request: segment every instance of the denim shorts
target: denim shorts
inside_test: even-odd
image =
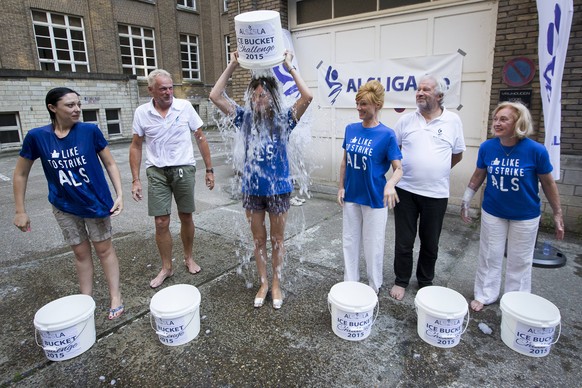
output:
[[[248,211],[266,211],[271,214],[283,214],[289,211],[291,193],[287,193],[270,196],[261,196],[245,194],[243,192],[243,201],[242,199],[243,207]]]
[[[64,239],[69,245],[74,246],[80,244],[88,239],[95,242],[103,241],[112,238],[112,232],[111,221],[110,217],[98,218],[84,218],[68,213],[62,211],[53,206],[53,213],[59,226],[60,226]]]

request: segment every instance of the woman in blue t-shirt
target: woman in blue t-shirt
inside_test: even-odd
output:
[[[344,281],[359,281],[359,262],[360,248],[363,247],[369,285],[378,293],[383,281],[384,242],[388,208],[392,209],[399,200],[394,187],[402,176],[401,153],[393,130],[379,122],[379,115],[384,103],[385,89],[379,81],[373,80],[361,86],[356,95],[356,106],[361,122],[350,124],[346,127],[343,145],[344,153],[339,174],[339,186],[337,201],[343,208],[343,248],[345,268]],[[388,181],[385,177],[391,166],[394,172]]]
[[[308,107],[312,99],[311,92],[291,62],[293,57],[291,53],[285,51],[283,64],[292,77],[298,89],[300,96],[289,110],[283,110],[279,95],[277,80],[272,76],[263,76],[253,77],[247,89],[245,97],[248,103],[244,108],[234,103],[225,93],[227,83],[238,66],[238,52],[233,52],[227,67],[217,81],[210,94],[210,98],[220,111],[231,117],[235,126],[244,139],[244,157],[242,170],[242,185],[243,203],[254,240],[254,254],[260,279],[260,286],[253,303],[254,307],[262,307],[269,289],[269,282],[267,278],[267,232],[265,224],[266,211],[269,213],[273,276],[271,288],[272,304],[275,309],[281,308],[283,300],[280,284],[284,253],[284,236],[287,214],[290,207],[290,197],[293,187],[290,176],[287,149],[289,135]]]
[[[504,251],[507,243],[507,256],[504,292],[516,291],[531,292],[531,269],[541,210],[541,201],[539,195],[539,182],[554,214],[555,232],[556,239],[564,239],[564,227],[559,194],[556,184],[551,174],[553,168],[550,162],[548,153],[543,145],[526,137],[533,132],[531,114],[522,103],[501,102],[493,112],[491,134],[493,138],[482,143],[479,149],[476,168],[465,192],[462,203],[461,216],[464,222],[470,223],[469,208],[471,199],[487,177],[482,206],[479,256],[474,288],[474,299],[469,306],[475,311],[481,311],[483,307],[496,301],[500,293]]]
[[[25,137],[14,172],[13,181],[15,208],[14,225],[24,232],[31,231],[31,222],[25,208],[25,196],[29,174],[35,160],[40,158],[48,185],[48,199],[52,206],[55,217],[62,231],[65,240],[73,249],[81,294],[92,295],[94,272],[90,239],[100,260],[109,286],[110,299],[109,320],[117,318],[125,311],[120,290],[118,257],[112,245],[110,216],[117,216],[123,210],[122,191],[120,173],[102,133],[96,125],[80,122],[81,104],[78,93],[68,88],[59,87],[51,90],[47,93],[45,101],[51,120],[51,124],[30,130]],[[118,197],[113,200],[100,162],[103,163]]]

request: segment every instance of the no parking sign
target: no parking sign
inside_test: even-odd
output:
[[[531,82],[535,74],[535,66],[532,60],[528,58],[524,57],[518,57],[510,60],[506,63],[503,69],[503,79],[506,84],[510,86],[518,87],[523,86]]]

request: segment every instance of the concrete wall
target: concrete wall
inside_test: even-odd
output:
[[[121,135],[113,135],[117,138],[131,138],[131,127],[134,109],[138,106],[137,81],[131,78],[120,76],[96,80],[88,77],[82,78],[77,75],[75,79],[63,77],[42,77],[38,72],[14,71],[9,78],[4,71],[0,77],[0,112],[13,112],[18,113],[22,130],[22,139],[30,129],[50,123],[50,118],[45,105],[45,96],[49,89],[56,87],[68,87],[76,91],[81,95],[82,109],[98,110],[99,126],[107,139],[112,139],[107,132],[105,109],[119,109],[120,116]],[[10,148],[20,148],[19,144]]]

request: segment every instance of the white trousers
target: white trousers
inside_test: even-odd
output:
[[[482,210],[481,221],[480,246],[479,252],[478,265],[475,278],[474,293],[475,300],[485,304],[491,304],[498,299],[500,292],[504,253],[507,239],[507,255],[504,292],[516,291],[531,292],[531,276],[534,251],[540,216],[530,220],[518,221],[509,220],[496,217]]]
[[[344,281],[359,281],[359,259],[362,246],[366,263],[368,282],[377,294],[383,282],[383,269],[384,253],[385,233],[388,213],[387,208],[381,208],[377,209],[349,202],[345,202],[343,208],[343,248],[345,268]]]

